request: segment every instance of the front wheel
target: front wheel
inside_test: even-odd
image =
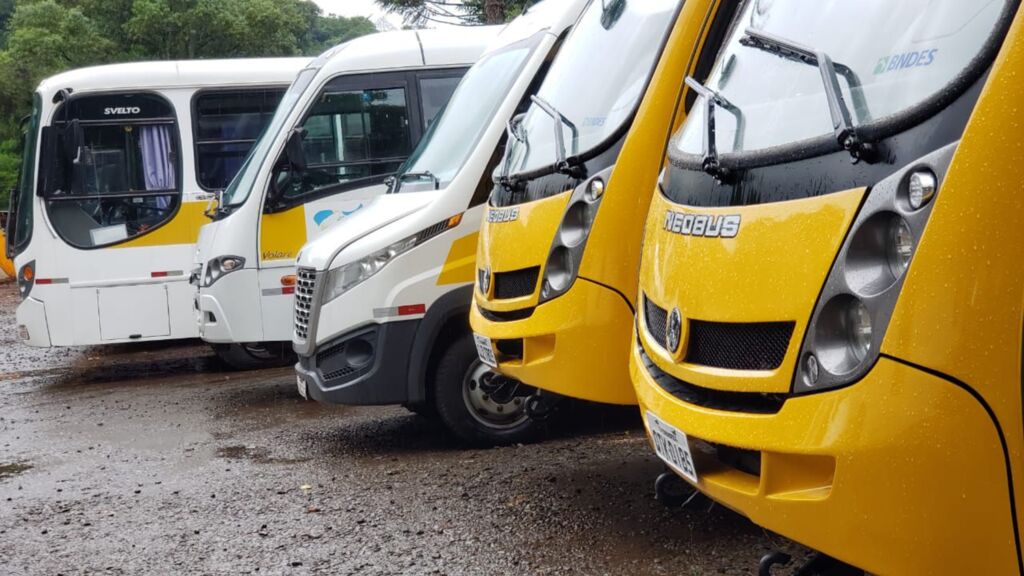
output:
[[[221,361],[232,369],[241,371],[280,367],[291,365],[297,361],[296,356],[291,347],[290,343],[276,342],[266,343],[228,344],[217,344],[212,347]]]
[[[467,334],[455,340],[444,352],[438,363],[433,380],[435,404],[439,418],[461,440],[474,445],[505,445],[530,441],[537,435],[540,424],[528,416],[526,408],[528,398],[535,393],[534,389],[522,383],[499,376],[478,360],[472,336]]]

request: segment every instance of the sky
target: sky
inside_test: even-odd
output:
[[[379,7],[374,0],[314,0],[315,3],[320,6],[325,13],[338,15],[347,17],[360,16],[364,16],[368,17],[375,22],[382,16],[386,18],[389,22],[397,28],[401,28],[402,24],[402,17],[392,14],[388,14],[381,9]]]

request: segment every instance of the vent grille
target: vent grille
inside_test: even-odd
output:
[[[689,322],[689,327],[686,362],[693,364],[719,368],[739,370],[773,370],[781,366],[788,348],[795,326],[794,322],[748,323],[719,323],[693,320]]]
[[[314,291],[316,286],[317,274],[315,270],[310,268],[297,268],[297,278],[294,297],[295,315],[294,313],[295,333],[296,337],[301,340],[306,340],[309,335],[310,317],[312,312]]]
[[[662,308],[653,303],[646,295],[644,298],[644,306],[645,322],[650,337],[661,347],[667,349],[667,337],[666,333],[668,312]]]
[[[533,294],[536,288],[540,270],[539,266],[509,272],[494,273],[494,298],[500,300],[524,297]]]
[[[762,414],[775,414],[781,410],[786,400],[786,394],[733,392],[709,389],[685,382],[661,370],[648,355],[641,345],[638,352],[646,370],[658,385],[667,392],[682,401],[714,410]]]

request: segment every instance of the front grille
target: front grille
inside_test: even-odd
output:
[[[340,342],[336,341],[320,351],[316,354],[316,367],[320,372],[326,384],[333,385],[350,381],[369,372],[374,365],[376,345],[378,334],[376,327],[372,327],[356,333],[344,336]]]
[[[713,390],[685,382],[661,370],[648,355],[641,345],[638,351],[645,368],[658,385],[668,393],[685,402],[711,409],[724,411],[763,414],[774,414],[780,411],[786,399],[786,394],[751,393]]]
[[[294,297],[295,315],[294,313],[295,333],[296,337],[301,340],[306,340],[309,335],[309,326],[313,303],[313,299],[317,278],[316,270],[309,268],[298,268]]]
[[[488,310],[482,307],[478,306],[478,310],[485,319],[494,322],[504,322],[521,320],[531,317],[535,309],[533,307],[510,311],[505,312]]]
[[[686,363],[719,368],[741,370],[773,370],[781,366],[788,348],[795,326],[794,322],[736,323],[722,323],[693,320],[689,323]]]
[[[667,349],[667,322],[668,312],[664,309],[658,306],[645,296],[644,299],[644,307],[645,321],[649,335],[657,344],[663,348]]]
[[[539,266],[508,272],[498,272],[494,273],[494,297],[499,300],[523,297],[531,295],[535,291],[540,270]]]

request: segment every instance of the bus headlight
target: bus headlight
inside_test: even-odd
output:
[[[203,287],[210,287],[221,278],[230,273],[244,268],[245,259],[240,256],[219,256],[209,261],[206,266],[206,271],[203,283]]]
[[[566,293],[576,279],[588,237],[592,228],[605,191],[605,180],[614,167],[608,167],[576,189],[571,196],[551,248],[544,270],[541,285],[540,304]]]
[[[354,287],[375,275],[401,255],[419,245],[439,235],[444,232],[460,225],[462,221],[462,212],[368,255],[362,258],[333,269],[327,272],[323,295],[323,301],[328,302],[340,296]]]
[[[933,199],[939,190],[938,181],[948,168],[956,147],[956,142],[934,152],[876,184],[869,192],[829,273],[806,331],[793,384],[795,394],[827,390],[855,383],[866,375],[878,359],[886,331],[934,205]]]

